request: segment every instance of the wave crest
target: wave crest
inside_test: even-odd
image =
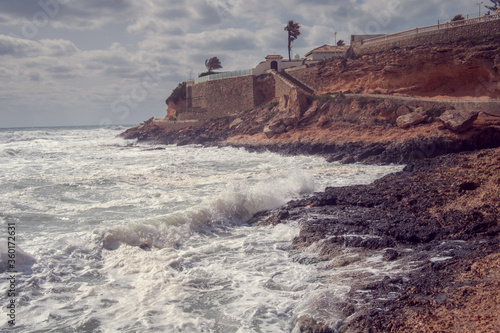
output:
[[[290,200],[299,196],[312,193],[315,189],[313,175],[301,172],[295,172],[286,178],[271,180],[251,185],[240,183],[233,183],[228,185],[225,190],[214,198],[206,200],[199,205],[183,211],[170,214],[158,219],[134,222],[113,227],[98,233],[102,240],[103,248],[111,250],[116,249],[123,243],[134,246],[140,246],[144,248],[153,247],[161,248],[178,246],[193,233],[214,231],[218,229],[245,223],[255,214],[259,212],[276,208],[283,205]]]

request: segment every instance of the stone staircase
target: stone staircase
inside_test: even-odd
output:
[[[303,91],[306,95],[310,95],[314,94],[314,89],[313,89],[307,85],[293,77],[287,73],[283,71],[284,72],[274,72],[273,74],[277,76],[282,80],[289,84],[290,85],[298,88]]]

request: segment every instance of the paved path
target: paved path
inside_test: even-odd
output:
[[[443,99],[423,97],[395,96],[397,95],[369,94],[345,94],[345,96],[351,96],[373,98],[388,99],[404,101],[411,102],[423,102],[432,104],[436,103],[443,103],[450,104],[454,105],[457,109],[472,109],[484,112],[491,115],[496,116],[500,116],[500,99],[459,99],[455,98]]]

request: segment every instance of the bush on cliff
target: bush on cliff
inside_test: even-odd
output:
[[[175,88],[171,94],[166,100],[166,104],[168,104],[171,102],[175,104],[176,104],[181,100],[185,100],[186,98],[186,82],[182,82]]]

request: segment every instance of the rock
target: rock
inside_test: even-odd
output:
[[[406,115],[410,113],[411,113],[411,112],[409,108],[405,106],[401,106],[401,108],[400,106],[396,112],[396,114],[398,117],[401,116]]]
[[[299,117],[303,115],[303,113],[307,110],[308,106],[307,100],[307,96],[302,92],[298,89],[292,89],[289,94],[288,107],[292,114]]]
[[[230,129],[234,129],[235,128],[239,126],[237,125],[239,125],[244,121],[240,118],[236,118],[229,126]]]
[[[267,137],[268,139],[272,138],[275,134],[275,133],[272,129],[271,130],[269,126],[265,126],[267,127],[264,127],[263,132]]]
[[[269,139],[270,138],[274,136],[274,135],[279,134],[286,132],[286,130],[287,126],[283,123],[282,119],[273,119],[264,129],[263,131]]]
[[[356,161],[355,157],[351,156],[349,156],[344,158],[339,162],[342,164],[351,164],[356,162]]]
[[[300,119],[308,107],[307,102],[307,96],[303,93],[297,89],[292,89],[288,95],[281,97],[278,105],[279,115],[274,121],[280,121],[285,125],[285,129],[289,126],[296,127]],[[270,124],[271,130],[273,125],[274,124]],[[279,126],[275,126],[276,128]]]
[[[383,255],[383,259],[386,261],[392,261],[396,260],[399,256],[398,252],[396,250],[392,249],[386,249]]]
[[[424,112],[424,111],[423,107],[416,107],[414,110],[414,112],[423,114]]]
[[[396,106],[394,102],[395,101],[389,100],[391,99],[387,99],[377,107],[378,114],[378,118],[384,120],[388,120],[393,119],[397,117],[396,110]]]
[[[325,115],[321,115],[318,121],[318,125],[321,127],[328,125],[331,121],[330,117],[329,117]]]
[[[465,111],[449,110],[445,112],[438,118],[443,124],[446,128],[456,132],[464,132],[471,128],[474,122],[478,116],[478,112],[472,111]]]
[[[326,161],[330,163],[335,162],[342,160],[345,156],[345,154],[341,153],[333,155],[332,155],[326,158]]]
[[[427,117],[427,116],[423,111],[421,112],[415,112],[404,115],[398,117],[396,121],[397,126],[401,128],[408,128],[416,125],[421,123],[425,121]]]

